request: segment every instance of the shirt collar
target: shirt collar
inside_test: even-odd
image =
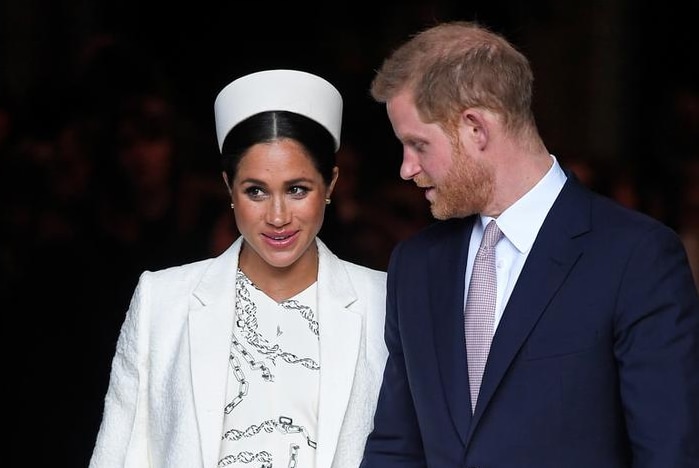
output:
[[[498,226],[505,236],[515,247],[521,253],[526,253],[530,250],[543,223],[546,216],[566,181],[567,177],[555,157],[551,155],[553,162],[552,166],[543,178],[523,196],[504,211],[497,219]],[[485,216],[479,216],[483,227],[493,218]]]

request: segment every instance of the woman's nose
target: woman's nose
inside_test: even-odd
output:
[[[275,197],[270,200],[268,207],[266,216],[267,216],[266,222],[277,227],[282,226],[288,223],[290,212],[287,203],[283,197]]]

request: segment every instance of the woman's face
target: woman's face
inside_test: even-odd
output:
[[[248,268],[271,266],[282,269],[305,264],[315,268],[317,264],[315,238],[322,226],[326,204],[325,199],[329,197],[337,176],[337,170],[329,188],[302,146],[294,140],[284,139],[269,143],[262,143],[252,146],[240,160],[235,177],[230,186],[237,228],[246,241],[241,256],[241,266],[244,262]]]

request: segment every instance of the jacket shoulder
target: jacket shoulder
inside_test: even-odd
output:
[[[386,276],[386,272],[384,271],[372,268],[345,260],[340,260],[343,265],[350,275],[371,279],[380,279]]]
[[[194,288],[204,273],[211,264],[214,259],[210,258],[190,263],[170,267],[158,270],[146,270],[142,272],[139,278],[139,284],[148,283],[150,288],[157,288],[161,287],[166,288],[171,293],[178,290],[181,292],[189,292]],[[183,286],[189,285],[188,288]]]

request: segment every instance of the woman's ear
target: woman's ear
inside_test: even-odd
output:
[[[227,173],[224,171],[222,171],[222,177],[225,184],[227,188],[229,195],[232,195],[232,191],[228,177]]]
[[[333,191],[336,183],[339,176],[339,168],[340,167],[336,166],[333,169],[333,174],[331,182],[327,189],[326,194],[326,198],[330,198]]]

